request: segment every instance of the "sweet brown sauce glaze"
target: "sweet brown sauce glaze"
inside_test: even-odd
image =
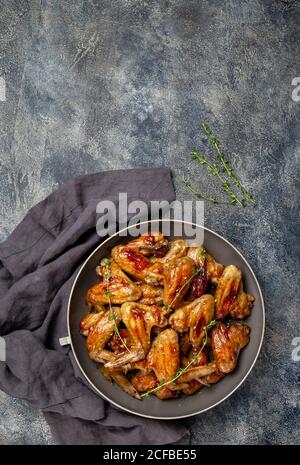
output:
[[[141,309],[137,308],[133,308],[131,311],[131,312],[134,317],[134,318],[139,319],[143,319],[144,315],[143,311]]]
[[[240,270],[234,265],[223,266],[207,253],[200,246],[192,250],[182,240],[174,244],[163,237],[149,233],[125,244],[116,245],[107,259],[110,266],[96,267],[100,281],[87,291],[87,302],[90,313],[83,318],[80,328],[83,336],[87,337],[87,349],[92,360],[103,364],[111,378],[121,386],[123,390],[137,399],[144,398],[139,393],[155,394],[161,399],[174,398],[181,394],[190,395],[198,391],[202,386],[215,383],[235,369],[239,352],[249,341],[250,328],[246,324],[235,323],[229,326],[225,319],[229,313],[235,311],[239,320],[250,314],[254,298],[244,292]],[[94,306],[98,313],[92,313]],[[165,386],[157,386],[163,382]],[[161,260],[156,257],[166,257]],[[203,329],[209,325],[209,330]]]
[[[127,257],[128,261],[132,264],[137,271],[142,271],[148,267],[149,267],[149,263],[147,259],[143,256],[140,254],[129,248],[125,249],[123,253]]]
[[[197,322],[197,323],[195,327],[195,336],[198,337],[200,336],[201,332],[202,331],[205,324],[205,319],[204,315],[201,315]]]
[[[239,285],[238,283],[234,283],[232,286],[228,295],[224,300],[222,308],[222,315],[225,316],[226,316],[230,309],[230,308],[234,301],[237,295],[239,287]]]

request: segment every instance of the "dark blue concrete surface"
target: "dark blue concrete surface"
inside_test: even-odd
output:
[[[0,181],[1,239],[5,239],[29,208],[70,177],[100,170],[142,166],[166,165],[173,169],[178,199],[192,198],[180,181],[182,175],[189,177],[197,187],[212,194],[217,194],[214,179],[188,159],[188,149],[193,145],[201,146],[209,154],[198,128],[200,120],[205,120],[214,129],[231,161],[241,174],[242,181],[254,194],[258,202],[257,208],[244,210],[231,206],[206,204],[205,211],[206,226],[222,234],[241,250],[250,261],[260,281],[266,302],[267,320],[266,334],[261,356],[247,381],[232,397],[211,411],[190,420],[194,444],[234,444],[299,443],[299,363],[292,360],[292,339],[300,335],[298,278],[299,266],[299,103],[292,101],[292,79],[300,74],[299,45],[299,1],[279,0],[224,1],[220,0],[120,1],[48,1],[6,0],[0,4],[0,75],[6,79],[6,102],[0,102]],[[0,444],[52,443],[50,433],[41,415],[23,403],[0,392]]]

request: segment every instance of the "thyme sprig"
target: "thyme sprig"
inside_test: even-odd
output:
[[[201,127],[208,138],[212,146],[215,149],[218,160],[220,161],[223,167],[224,172],[226,173],[229,178],[231,178],[236,188],[239,189],[243,196],[248,200],[249,200],[255,207],[256,203],[253,197],[242,185],[234,172],[234,170],[227,159],[225,158],[225,154],[221,151],[220,142],[217,140],[209,126],[202,122]]]
[[[212,162],[207,158],[194,150],[190,151],[191,158],[202,165],[206,165],[207,172],[216,176],[217,176],[221,183],[223,190],[228,196],[232,205],[239,205],[244,208],[247,206],[246,201],[251,202],[255,207],[256,203],[253,197],[241,183],[235,173],[233,168],[225,156],[221,149],[220,144],[207,124],[201,122],[201,127],[208,139],[211,145],[215,150],[217,158],[219,163]],[[226,202],[220,202],[217,198],[205,195],[201,192],[196,190],[189,181],[184,178],[181,179],[183,183],[195,197],[203,199],[215,204],[222,203],[228,203]],[[240,198],[235,191],[234,188],[238,190],[242,194],[243,198]]]
[[[185,177],[182,177],[182,182],[191,192],[194,196],[201,199],[206,200],[212,203],[217,204],[222,203],[217,199],[213,197],[207,196],[201,192],[197,191],[188,180],[185,179]]]
[[[115,333],[116,333],[120,340],[123,347],[129,352],[130,352],[130,350],[126,344],[125,340],[122,337],[116,323],[116,316],[113,310],[111,302],[112,293],[109,290],[108,285],[109,287],[109,282],[111,275],[109,267],[110,261],[107,257],[101,261],[101,265],[105,267],[105,273],[106,289],[104,290],[104,294],[108,297],[109,311],[109,316],[110,318],[113,322],[113,328]]]
[[[230,183],[222,176],[221,172],[221,168],[215,163],[210,163],[208,159],[193,149],[190,154],[192,159],[196,161],[202,165],[206,165],[208,173],[214,174],[218,177],[222,184],[223,189],[228,195],[232,204],[238,204],[244,208],[245,206],[244,200],[239,198],[232,189]]]
[[[212,320],[208,325],[204,326],[205,335],[203,339],[202,345],[199,351],[194,355],[193,356],[188,364],[183,368],[179,368],[175,374],[167,381],[160,381],[155,388],[152,389],[142,394],[141,395],[142,398],[147,397],[154,393],[163,387],[164,387],[174,382],[179,378],[189,369],[191,365],[195,363],[198,359],[206,345],[208,341],[208,330],[215,326],[217,322],[217,320]]]

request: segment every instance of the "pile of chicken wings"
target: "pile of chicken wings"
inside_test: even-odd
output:
[[[89,312],[80,322],[81,333],[86,337],[87,349],[91,359],[99,363],[103,374],[110,382],[114,381],[127,393],[138,400],[151,390],[160,399],[176,398],[181,394],[190,395],[198,391],[204,386],[210,386],[235,369],[240,350],[248,344],[250,336],[250,327],[237,321],[249,316],[255,299],[244,291],[241,271],[234,265],[224,266],[216,261],[202,246],[189,247],[184,240],[169,241],[160,233],[149,233],[127,243],[115,246],[111,252],[111,257],[104,258],[96,269],[99,281],[88,290],[86,297]],[[167,382],[174,378],[180,369],[182,374],[173,382]],[[205,330],[213,320],[214,324],[209,331]]]

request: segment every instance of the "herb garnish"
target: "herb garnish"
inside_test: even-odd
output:
[[[152,389],[142,394],[141,393],[141,398],[150,396],[153,393],[157,391],[163,387],[168,385],[174,382],[188,370],[193,363],[197,362],[198,359],[203,350],[207,343],[208,339],[208,330],[215,326],[217,322],[217,320],[212,320],[208,325],[204,326],[205,335],[200,350],[194,355],[189,363],[184,368],[180,368],[168,381],[160,381],[155,388]]]
[[[211,129],[204,123],[202,123],[201,126],[203,130],[208,137],[211,144],[215,149],[217,157],[222,164],[224,170],[228,176],[233,180],[234,184],[240,191],[246,199],[250,201],[254,206],[257,205],[251,194],[243,187],[235,174],[233,169],[229,163],[229,162],[225,157],[224,153],[221,151],[219,142],[214,136]]]
[[[218,177],[222,184],[223,190],[228,194],[230,198],[231,204],[238,204],[243,207],[245,207],[244,201],[239,199],[238,197],[232,189],[230,183],[221,175],[222,171],[220,167],[215,163],[210,163],[208,159],[200,154],[194,150],[192,150],[191,153],[191,158],[195,160],[200,164],[203,165],[207,165],[207,171],[212,174],[216,175]]]
[[[209,173],[217,176],[220,181],[224,192],[229,196],[230,204],[235,205],[241,205],[244,209],[247,205],[245,202],[246,199],[254,205],[255,207],[256,203],[253,197],[242,185],[229,162],[225,157],[225,154],[221,151],[220,142],[216,139],[208,125],[202,122],[201,127],[205,134],[208,138],[213,148],[215,149],[216,155],[220,163],[211,162],[204,156],[194,150],[190,151],[191,158],[202,165],[206,165],[206,168]],[[187,179],[183,178],[182,181],[185,185],[192,193],[196,197],[201,198],[215,204],[221,203],[225,203],[214,197],[207,196],[201,192],[197,191]],[[232,180],[234,187],[239,190],[244,198],[240,198],[234,191],[231,183],[224,176]]]

